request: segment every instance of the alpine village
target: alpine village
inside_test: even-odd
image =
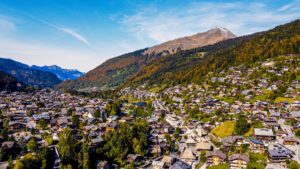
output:
[[[198,34],[169,41],[152,47],[139,50],[110,59],[87,73],[83,73],[76,70],[68,70],[55,66],[43,67],[27,65],[11,59],[0,58],[0,169],[87,169],[91,168],[104,169],[122,168],[127,169],[250,169],[300,169],[300,20],[295,20],[266,31],[238,37],[226,28],[214,28]]]

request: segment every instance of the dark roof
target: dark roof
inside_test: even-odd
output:
[[[243,154],[232,154],[234,155],[229,156],[228,160],[231,161],[238,160],[242,160],[246,162],[249,162],[250,160],[248,156]]]
[[[138,102],[134,105],[141,107],[144,107],[148,104],[145,102]]]
[[[226,153],[225,155],[222,151],[216,150],[218,151],[211,151],[207,152],[206,157],[217,156],[223,159],[227,158],[226,157]]]
[[[170,169],[191,169],[192,167],[188,164],[184,162],[179,160],[180,161],[176,161],[171,167],[170,165]]]
[[[252,137],[248,140],[254,143],[255,144],[259,144],[263,145],[263,142],[262,141]]]

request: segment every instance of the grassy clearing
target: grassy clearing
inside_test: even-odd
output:
[[[234,98],[226,97],[216,97],[216,99],[224,101],[231,104],[234,102]]]
[[[291,98],[281,97],[277,97],[274,101],[275,103],[286,102],[291,103],[295,101],[300,100],[300,98]]]
[[[234,133],[235,123],[234,121],[225,121],[224,123],[216,127],[212,130],[212,133],[218,137],[222,138],[232,135]]]

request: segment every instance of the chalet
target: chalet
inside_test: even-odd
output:
[[[3,151],[8,151],[14,148],[15,146],[15,142],[13,141],[6,141],[2,143],[1,148]]]
[[[255,138],[250,138],[249,140],[250,150],[255,153],[262,153],[266,151],[264,150],[266,150],[263,142],[262,141]]]
[[[230,156],[229,155],[228,160],[230,168],[231,169],[245,169],[247,166],[247,164],[250,160],[248,156],[243,154],[234,154]]]
[[[233,145],[235,145],[239,146],[243,143],[244,137],[242,136],[227,136],[229,137],[225,137],[222,141],[222,144],[226,150],[227,149],[229,148]]]
[[[286,145],[295,145],[299,144],[299,142],[297,138],[293,137],[284,137],[284,139],[283,144]]]
[[[161,161],[153,161],[152,164],[152,169],[162,169],[166,168],[165,165],[165,163]]]
[[[207,163],[209,165],[218,165],[225,162],[226,158],[226,153],[225,155],[222,151],[216,150],[218,151],[210,151],[206,153]]]
[[[290,150],[285,147],[278,145],[280,146],[274,147],[274,149],[268,151],[268,157],[271,162],[276,163],[285,163],[286,160],[289,160],[293,158],[293,154],[291,150]]]
[[[27,124],[25,123],[20,122],[16,121],[10,121],[9,124],[9,129],[12,130],[20,130],[25,129]]]
[[[181,159],[186,162],[194,162],[192,161],[196,160],[197,157],[196,157],[191,148],[186,148],[181,155]]]
[[[276,139],[276,136],[274,134],[272,129],[262,128],[254,128],[254,136],[258,139],[264,141],[272,141]]]
[[[212,147],[211,143],[202,141],[203,142],[199,142],[197,143],[195,148],[197,152],[204,151],[212,151],[213,149],[213,145]]]
[[[164,162],[165,166],[169,167],[174,163],[175,159],[173,157],[169,156],[162,156],[164,157],[160,160],[163,162]]]

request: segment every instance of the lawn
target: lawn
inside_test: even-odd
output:
[[[216,99],[226,102],[232,104],[234,102],[234,98],[226,97],[216,97]]]
[[[286,102],[291,103],[297,100],[300,100],[300,99],[296,98],[291,98],[281,97],[277,97],[274,101],[275,103]]]
[[[227,136],[229,136],[233,134],[234,133],[235,123],[234,121],[227,121],[222,124],[216,127],[212,130],[212,133],[218,137],[223,138]]]

